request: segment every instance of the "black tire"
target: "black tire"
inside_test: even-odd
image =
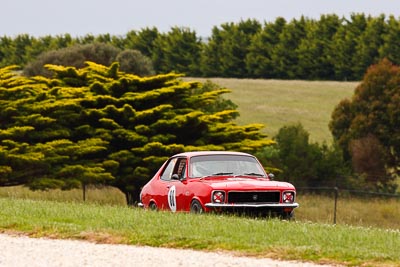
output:
[[[194,200],[191,202],[190,211],[190,212],[196,214],[200,214],[204,212],[204,210],[201,204],[198,200]]]
[[[157,203],[151,202],[149,205],[149,210],[156,211],[158,210],[158,208],[156,204]]]
[[[295,215],[294,211],[290,211],[292,212],[282,212],[280,217],[282,218],[280,219],[287,220],[294,220],[294,213]]]

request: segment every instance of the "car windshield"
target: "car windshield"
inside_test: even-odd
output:
[[[243,155],[202,155],[200,156],[196,156],[191,158],[190,167],[190,177],[202,177],[218,175],[247,175],[259,177],[266,177],[265,173],[262,167],[259,163],[254,157]]]

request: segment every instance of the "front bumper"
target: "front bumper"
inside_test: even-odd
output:
[[[251,208],[272,209],[285,209],[289,208],[293,209],[299,207],[299,203],[228,203],[230,204],[222,203],[207,203],[204,205],[208,208],[224,208],[228,209],[235,208]]]

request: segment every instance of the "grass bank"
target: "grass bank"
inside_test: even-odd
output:
[[[309,261],[321,263],[337,263],[349,265],[378,266],[396,266],[400,261],[400,231],[371,228],[363,228],[312,223],[290,222],[275,220],[254,219],[230,216],[179,214],[164,212],[154,212],[120,206],[17,199],[7,198],[0,198],[0,232],[22,232],[34,237],[43,237],[82,239],[105,243],[117,243],[193,249],[211,251],[228,251],[236,254],[243,255],[291,260]]]

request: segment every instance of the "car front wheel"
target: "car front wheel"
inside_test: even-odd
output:
[[[204,212],[203,208],[201,204],[198,200],[193,200],[190,207],[190,212],[192,213],[199,214]]]
[[[149,205],[149,209],[155,211],[159,210],[158,209],[157,205],[153,202],[152,201]]]
[[[290,211],[292,212],[282,212],[281,214],[281,218],[284,220],[294,220],[294,211]]]

